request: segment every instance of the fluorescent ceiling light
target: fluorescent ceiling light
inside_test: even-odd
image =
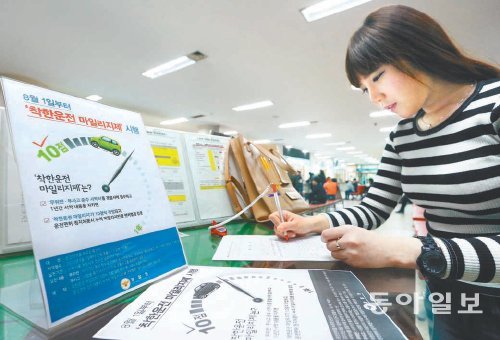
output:
[[[357,149],[353,146],[349,146],[345,147],[341,147],[335,149],[337,150],[342,151],[354,150]]]
[[[347,154],[354,155],[362,154],[364,152],[360,151],[350,151],[348,152],[347,153]]]
[[[396,116],[394,115],[396,114],[389,110],[380,110],[382,111],[378,111],[372,112],[368,115],[372,118],[384,117],[389,116]]]
[[[393,126],[389,127],[384,127],[379,129],[380,132],[388,132],[392,131],[395,127],[396,126]]]
[[[231,131],[227,131],[223,132],[223,134],[232,136],[233,135],[239,134],[238,133],[238,131],[234,130],[229,130]]]
[[[178,118],[169,120],[165,120],[160,122],[161,125],[172,125],[181,123],[189,121],[187,120],[189,119],[182,117],[180,118]]]
[[[295,122],[280,124],[278,127],[283,129],[287,128],[291,128],[296,127],[306,126],[310,125],[310,122],[308,121],[301,121],[297,122]]]
[[[97,101],[96,102],[102,99],[102,97],[98,95],[89,95],[91,96],[87,96],[86,99],[93,101]]]
[[[292,145],[285,145],[285,148],[290,149],[294,146]]]
[[[262,108],[274,105],[272,101],[268,100],[264,100],[266,101],[257,102],[249,104],[241,105],[242,106],[233,107],[232,110],[237,111],[244,111]]]
[[[324,0],[306,8],[300,11],[308,23],[339,12],[343,11],[370,1],[371,0]]]
[[[268,139],[263,139],[261,140],[254,140],[253,143],[258,144],[269,144],[271,141]]]
[[[187,57],[188,56],[183,56],[165,63],[148,70],[141,74],[144,76],[153,79],[164,75],[181,69],[196,63],[196,61]]]
[[[321,133],[317,134],[313,134],[307,135],[304,137],[308,139],[312,139],[327,138],[332,136],[332,134],[330,133]]]
[[[325,143],[326,146],[337,146],[344,145],[347,143],[345,142],[332,142],[330,143]]]

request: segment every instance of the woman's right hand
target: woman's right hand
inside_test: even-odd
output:
[[[273,222],[275,234],[282,239],[286,239],[298,237],[311,233],[319,233],[323,230],[328,228],[328,222],[323,216],[318,216],[304,217],[294,213],[284,210],[282,210],[284,222],[281,222],[279,212],[274,212],[269,215],[269,219]]]

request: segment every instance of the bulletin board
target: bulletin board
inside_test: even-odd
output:
[[[229,137],[192,133],[148,127],[147,131],[162,177],[169,201],[175,216],[178,228],[208,224],[215,220],[219,223],[221,218],[228,217],[234,214],[226,191],[224,175],[224,159],[229,143]]]

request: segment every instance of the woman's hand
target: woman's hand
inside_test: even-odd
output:
[[[322,232],[321,238],[327,245],[327,249],[331,251],[332,257],[342,261],[354,267],[369,268],[397,267],[402,268],[416,268],[416,259],[420,253],[421,243],[418,239],[407,237],[393,236],[372,231],[350,225],[345,225],[326,230]]]
[[[275,212],[269,215],[269,219],[273,222],[275,233],[279,238],[285,239],[298,237],[306,235],[310,233],[319,233],[330,226],[326,216],[320,215],[305,217],[299,215],[285,210],[282,210],[284,222],[281,222],[279,213]]]

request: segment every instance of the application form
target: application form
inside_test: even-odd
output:
[[[336,261],[331,256],[330,251],[326,248],[326,244],[322,242],[319,235],[314,235],[292,239],[288,241],[282,240],[274,235],[270,236],[260,235],[227,235],[222,238],[217,250],[212,259],[215,260],[232,260],[275,261]]]

